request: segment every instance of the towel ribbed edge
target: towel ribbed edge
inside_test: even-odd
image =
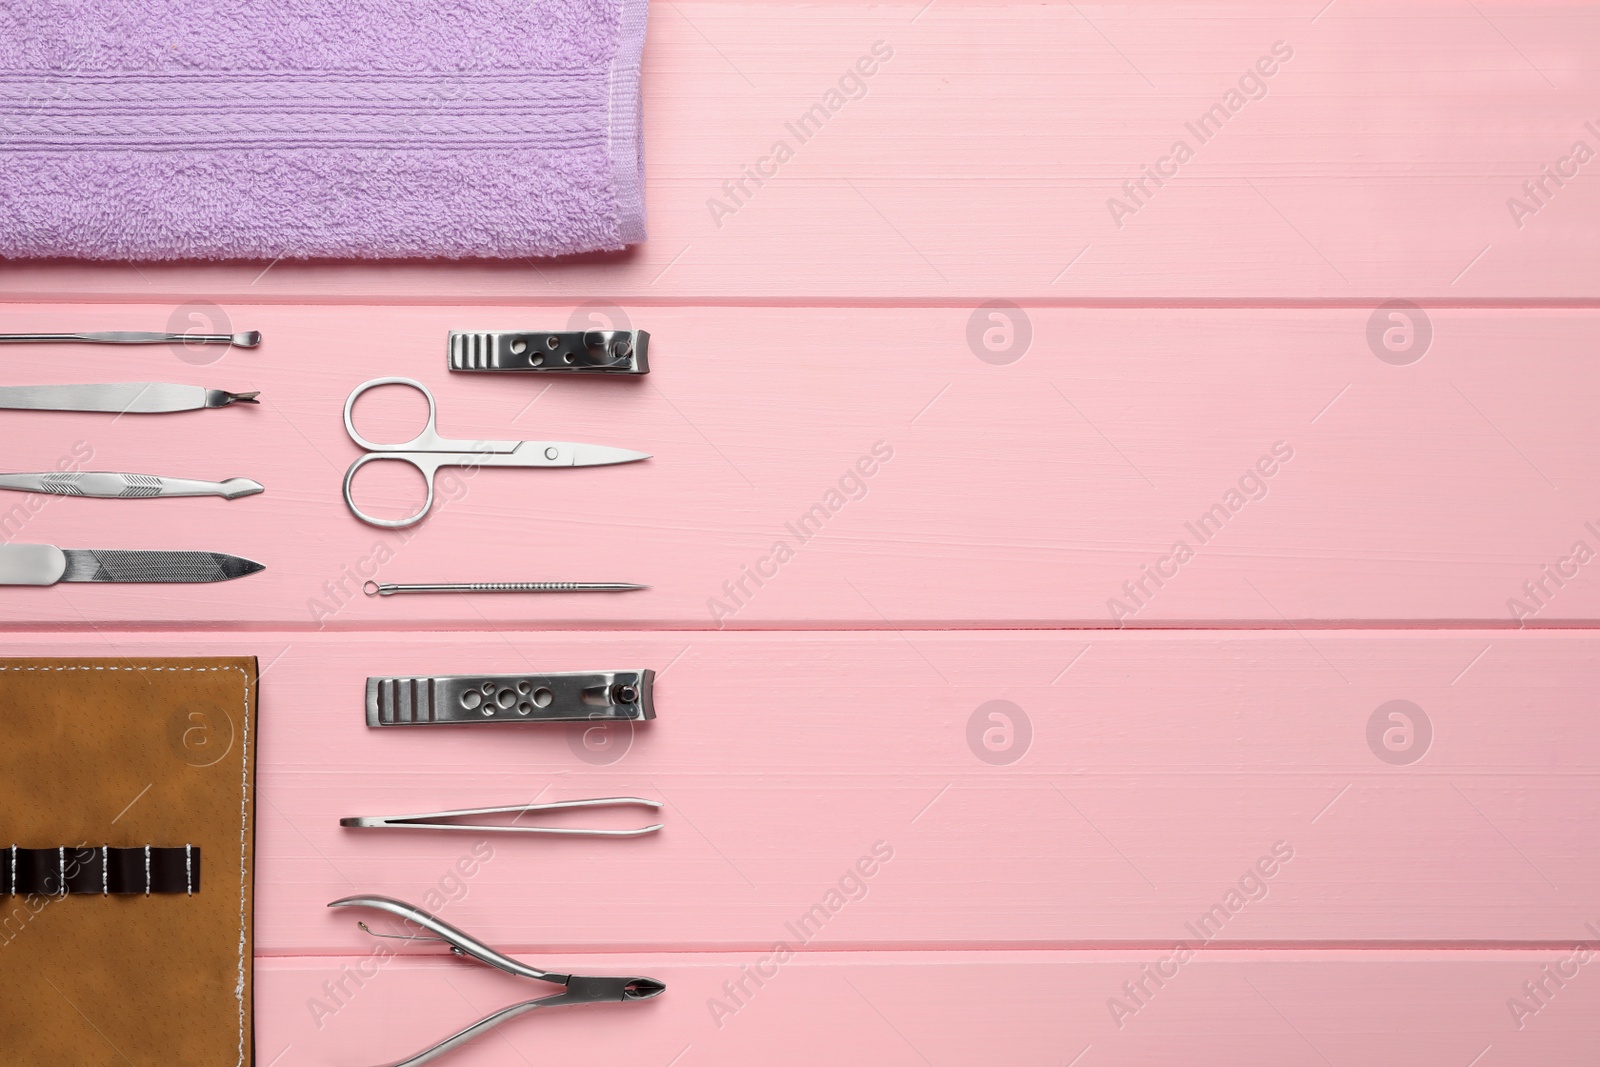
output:
[[[648,0],[621,0],[620,21],[617,50],[612,60],[608,93],[609,154],[613,175],[618,223],[618,240],[624,246],[645,240],[644,167],[641,127],[641,65],[647,18]]]

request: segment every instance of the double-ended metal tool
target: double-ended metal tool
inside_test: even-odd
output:
[[[559,593],[582,592],[617,592],[643,590],[649,586],[630,583],[538,582],[448,583],[393,584],[368,581],[363,584],[363,592],[369,597],[416,593]]]
[[[438,940],[448,945],[454,955],[474,960],[517,977],[551,983],[563,987],[561,992],[511,1005],[487,1016],[417,1054],[394,1062],[386,1067],[418,1067],[482,1035],[506,1021],[537,1009],[605,1003],[626,1003],[654,998],[665,991],[665,983],[649,977],[602,977],[546,972],[507,957],[419,908],[395,899],[376,895],[347,897],[330,903],[328,907],[365,907],[391,914],[432,935],[420,934],[393,935],[376,933],[361,923],[361,929],[375,936],[417,940]]]
[[[0,334],[0,343],[87,343],[133,345],[167,343],[200,344],[227,344],[235,347],[252,348],[261,343],[261,334],[258,330],[227,334],[201,334],[130,331],[107,332],[15,334]]]
[[[361,829],[417,829],[487,833],[506,833],[603,837],[636,837],[658,832],[664,824],[656,823],[640,827],[615,829],[601,828],[521,825],[515,819],[508,823],[463,822],[452,821],[482,816],[513,814],[519,819],[526,814],[582,809],[641,807],[659,811],[661,802],[632,797],[614,797],[445,811],[388,817],[345,817],[340,819],[341,827]]]
[[[98,498],[152,498],[217,496],[230,499],[261,493],[265,488],[258,482],[245,478],[232,478],[220,483],[151,475],[102,472],[48,472],[31,474],[0,474],[0,490],[13,490],[63,496]]]

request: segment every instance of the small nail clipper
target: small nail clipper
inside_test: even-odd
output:
[[[419,1067],[485,1033],[504,1022],[536,1009],[575,1005],[638,1001],[653,998],[665,991],[665,983],[648,977],[598,977],[546,972],[511,959],[421,909],[396,899],[380,896],[353,896],[331,902],[328,907],[367,907],[394,915],[437,936],[432,939],[423,935],[382,935],[421,940],[439,940],[449,945],[453,954],[473,959],[515,976],[542,981],[565,987],[561,992],[508,1006],[476,1022],[415,1055],[386,1065],[390,1067]]]
[[[641,376],[648,373],[647,352],[649,335],[644,331],[589,330],[561,332],[504,331],[453,331],[448,336],[448,366],[450,370],[464,372],[518,372]]]

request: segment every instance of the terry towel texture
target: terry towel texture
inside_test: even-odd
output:
[[[0,0],[0,256],[133,260],[322,258],[525,257],[617,249],[644,239],[639,79],[647,0],[79,0]]]

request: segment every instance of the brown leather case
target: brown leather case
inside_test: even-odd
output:
[[[0,849],[83,845],[123,847],[195,845],[202,851],[200,892],[166,895],[0,896],[0,1062],[9,1067],[164,1067],[175,1064],[214,1066],[253,1064],[252,955],[256,659],[111,659],[0,659]]]

